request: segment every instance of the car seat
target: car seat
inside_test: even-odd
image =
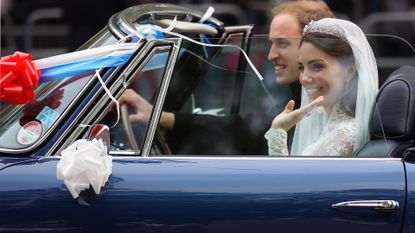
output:
[[[409,65],[401,67],[390,74],[381,87],[376,98],[376,103],[372,109],[370,121],[369,125],[370,139],[366,144],[355,153],[355,156],[362,157],[401,157],[408,148],[414,147],[415,135],[415,67]]]

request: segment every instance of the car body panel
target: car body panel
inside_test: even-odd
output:
[[[273,232],[277,229],[282,232],[296,232],[306,229],[310,232],[400,232],[404,208],[400,208],[394,213],[378,213],[369,208],[333,209],[332,204],[345,201],[383,199],[398,201],[401,207],[405,206],[405,176],[402,162],[397,159],[312,159],[302,158],[280,159],[259,158],[255,159],[233,158],[202,159],[197,158],[144,158],[140,159],[114,159],[113,173],[99,195],[94,194],[92,190],[82,193],[80,198],[73,200],[63,183],[56,178],[56,169],[57,159],[40,159],[36,161],[29,161],[10,166],[0,172],[0,206],[1,226],[5,229],[23,230],[30,227],[55,231],[109,230],[114,231],[165,232],[250,232],[259,230],[263,232]],[[20,224],[21,215],[25,215],[25,224]]]
[[[406,233],[415,232],[415,220],[414,222],[415,216],[415,168],[415,163],[413,160],[405,163],[406,179],[407,179],[406,186],[407,191],[406,192],[407,194],[405,210],[405,216],[403,224],[403,231],[401,232]]]

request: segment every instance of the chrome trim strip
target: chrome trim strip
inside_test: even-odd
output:
[[[130,156],[129,158],[133,158],[131,156],[132,156],[136,157],[140,155],[141,154],[137,151],[132,151],[118,150],[120,151],[116,150],[118,151],[110,151],[109,154],[115,158],[115,157],[118,158],[117,154],[118,155],[123,156]]]
[[[168,61],[167,65],[164,72],[163,78],[156,103],[154,104],[153,115],[150,120],[148,128],[147,136],[142,149],[142,157],[148,157],[151,149],[151,147],[159,120],[161,114],[164,101],[175,65],[179,52],[182,39],[180,38],[170,39],[174,44],[172,47]]]
[[[220,38],[217,39],[219,39],[217,44],[224,44],[233,36],[237,36],[238,34],[249,33],[252,31],[253,26],[251,25],[245,25],[241,26],[234,26],[224,27],[224,31]],[[214,59],[217,55],[217,53],[215,53],[212,57],[211,59]],[[247,40],[245,37],[245,45],[247,41]],[[246,50],[246,48],[242,48],[245,50]]]
[[[78,115],[73,122],[64,132],[59,139],[47,153],[46,156],[49,156],[59,154],[61,150],[69,145],[76,139],[80,137],[85,139],[86,133],[81,137],[81,133],[86,130],[78,126],[79,124],[90,125],[96,124],[101,117],[113,106],[107,102],[111,102],[110,98],[105,94],[103,89],[101,88],[92,98],[90,102],[85,107]],[[119,93],[115,95],[116,98],[120,96],[122,91],[127,87],[130,82],[132,77],[138,72],[143,69],[151,56],[154,52],[154,46],[161,46],[170,45],[174,43],[167,40],[153,40],[147,42],[142,46],[136,56],[127,66],[119,78],[116,74],[121,68],[118,67],[105,82],[108,88],[113,94],[117,89],[121,88],[123,89]],[[96,98],[101,98],[98,103],[94,108],[96,111],[89,113],[85,119],[80,119],[81,116],[85,114],[86,110],[91,108],[93,103],[98,99]],[[117,79],[112,86],[108,86],[109,81],[110,83],[115,77]],[[58,146],[65,138],[65,142],[58,148]],[[91,79],[92,80],[96,80],[96,75]],[[124,85],[124,81],[126,81],[127,85]],[[132,73],[135,68],[136,72]],[[137,67],[138,63],[141,66]],[[105,111],[101,110],[105,109]]]
[[[149,18],[154,18],[155,15],[175,15],[173,16],[182,15],[187,19],[191,19],[188,15],[199,18],[203,17],[204,13],[193,9],[190,9],[176,5],[170,4],[140,4],[142,5],[133,6],[122,11],[115,15],[111,17],[108,23],[109,29],[116,37],[121,38],[127,33],[122,31],[120,27],[121,26],[131,33],[133,33],[136,31],[134,23],[142,17],[148,15]],[[223,27],[223,23],[220,21],[212,17],[206,20],[221,28]],[[116,25],[119,23],[120,25]]]
[[[121,39],[123,36],[124,38],[124,33],[120,30],[118,25],[117,24],[117,18],[119,14],[118,12],[117,14],[115,14],[109,19],[108,24],[108,28],[109,30],[116,38]]]
[[[402,161],[402,158],[373,158],[343,157],[289,157],[257,156],[253,156],[249,157],[241,156],[202,156],[198,157],[194,156],[171,156],[165,155],[167,156],[160,156],[138,157],[133,157],[113,156],[113,159],[130,159],[134,158],[138,159],[139,158],[159,160],[268,160],[266,161],[273,160],[307,160],[320,161],[318,160],[331,161]]]
[[[85,130],[85,128],[78,127],[79,124],[83,124],[88,125],[85,120],[81,123],[77,124],[74,123],[80,121],[80,117],[85,113],[87,108],[91,105],[91,102],[94,102],[97,98],[98,94],[102,93],[102,89],[100,92],[95,94],[92,98],[90,103],[87,104],[84,109],[80,111],[78,115],[75,118],[72,124],[67,127],[66,129],[55,143],[48,151],[45,156],[49,156],[51,155],[53,151],[55,151],[60,144],[65,138],[66,142],[62,145],[68,145],[74,141],[74,138],[77,138],[80,134],[81,132]],[[67,110],[70,109],[74,108],[74,103],[79,101],[79,94],[77,97],[65,111],[69,111]],[[115,70],[105,82],[106,83],[114,77],[116,72],[121,68],[116,68]],[[90,80],[87,85],[90,86],[92,82],[96,81],[97,79],[96,75],[94,75]],[[103,101],[103,103],[107,101],[109,99],[106,95],[102,98],[107,98]],[[84,94],[84,88],[80,94]],[[59,153],[62,149],[58,149]],[[109,88],[111,92],[111,90],[113,88]],[[91,117],[91,114],[87,116]],[[70,135],[67,138],[66,135]],[[99,72],[102,70],[101,68]]]

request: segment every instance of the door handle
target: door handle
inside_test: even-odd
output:
[[[357,201],[349,201],[332,204],[332,208],[346,208],[350,207],[363,208],[372,208],[377,211],[387,211],[385,212],[393,211],[397,210],[399,208],[399,204],[398,201],[392,200],[359,200]]]

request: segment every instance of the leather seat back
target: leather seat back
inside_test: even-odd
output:
[[[371,140],[354,154],[360,157],[401,157],[405,150],[414,146],[415,136],[415,67],[411,66],[403,66],[395,71],[387,78],[377,94],[376,103],[372,109],[371,118],[369,125]]]

